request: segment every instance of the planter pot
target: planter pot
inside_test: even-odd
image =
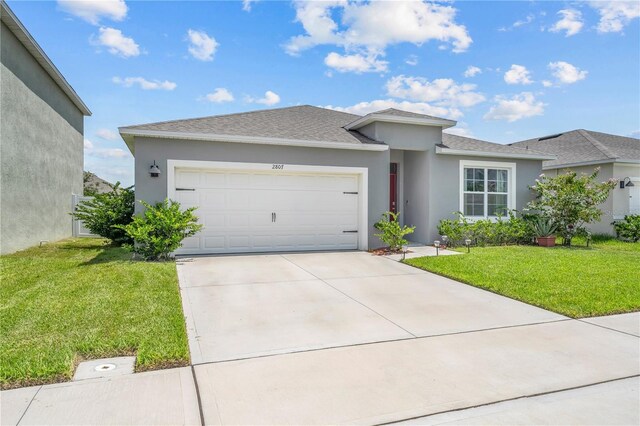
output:
[[[555,246],[556,237],[554,236],[549,236],[547,237],[537,237],[537,241],[539,246],[544,247],[551,247]]]

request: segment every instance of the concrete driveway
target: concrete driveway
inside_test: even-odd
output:
[[[178,270],[189,337],[193,364],[223,361],[376,342],[390,341],[565,320],[565,317],[407,266],[396,261],[362,252],[204,257],[185,259],[178,262]]]
[[[210,424],[319,424],[346,423],[369,424],[399,421],[542,394],[561,395],[563,391],[640,375],[638,336],[628,332],[640,316],[611,320],[578,321],[404,265],[395,260],[357,252],[204,257],[179,260],[178,270],[195,373],[204,421]],[[637,419],[640,407],[632,402],[638,390],[637,381],[631,386],[622,382],[614,385],[630,396],[610,408],[622,419]],[[576,392],[577,400],[589,405],[596,392]]]

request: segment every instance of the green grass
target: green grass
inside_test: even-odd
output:
[[[105,239],[70,239],[0,257],[0,269],[2,280],[0,287],[0,387],[6,388],[67,380],[71,378],[76,364],[79,360],[136,354],[137,358],[136,370],[140,371],[189,364],[189,353],[174,262],[156,263],[132,261],[131,254],[122,249],[105,245]]]
[[[564,247],[544,248],[535,246],[473,247],[469,255],[463,248],[464,255],[452,256],[426,257],[406,260],[406,263],[441,275],[565,315],[576,318],[630,312],[640,310],[640,243],[631,243],[597,237],[589,248],[582,245],[575,245],[570,248]],[[585,244],[578,240],[577,244]]]

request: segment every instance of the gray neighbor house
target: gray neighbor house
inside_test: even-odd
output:
[[[0,81],[0,253],[5,254],[35,245],[42,241],[52,241],[71,236],[72,232],[71,206],[72,194],[83,194],[83,135],[84,117],[92,114],[87,107],[4,1],[0,1],[1,32],[0,37]]]
[[[607,200],[601,207],[603,215],[600,221],[589,226],[593,233],[613,234],[612,222],[623,219],[625,215],[633,214],[640,215],[640,139],[609,134],[581,129],[566,132],[523,141],[512,144],[513,147],[528,148],[556,156],[554,160],[547,160],[543,162],[543,170],[546,175],[554,176],[567,170],[572,170],[580,174],[584,173],[589,174],[593,173],[595,169],[599,167],[598,181],[614,179],[619,183]]]
[[[386,210],[401,212],[401,222],[417,226],[411,238],[414,242],[430,244],[437,239],[437,223],[458,210],[471,218],[494,217],[511,209],[522,209],[532,197],[529,187],[542,171],[544,161],[554,160],[557,156],[522,146],[509,146],[447,134],[442,131],[456,125],[455,121],[393,109],[384,110],[361,116],[308,105],[122,127],[118,130],[135,158],[136,199],[154,203],[169,197],[187,207],[198,207],[196,213],[204,227],[196,236],[186,239],[177,254],[192,254],[377,248],[382,245],[375,235],[374,224]]]

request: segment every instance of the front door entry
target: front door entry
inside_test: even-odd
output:
[[[397,176],[397,163],[390,163],[390,204],[389,211],[396,213],[398,212],[397,207],[397,195],[398,191]]]

